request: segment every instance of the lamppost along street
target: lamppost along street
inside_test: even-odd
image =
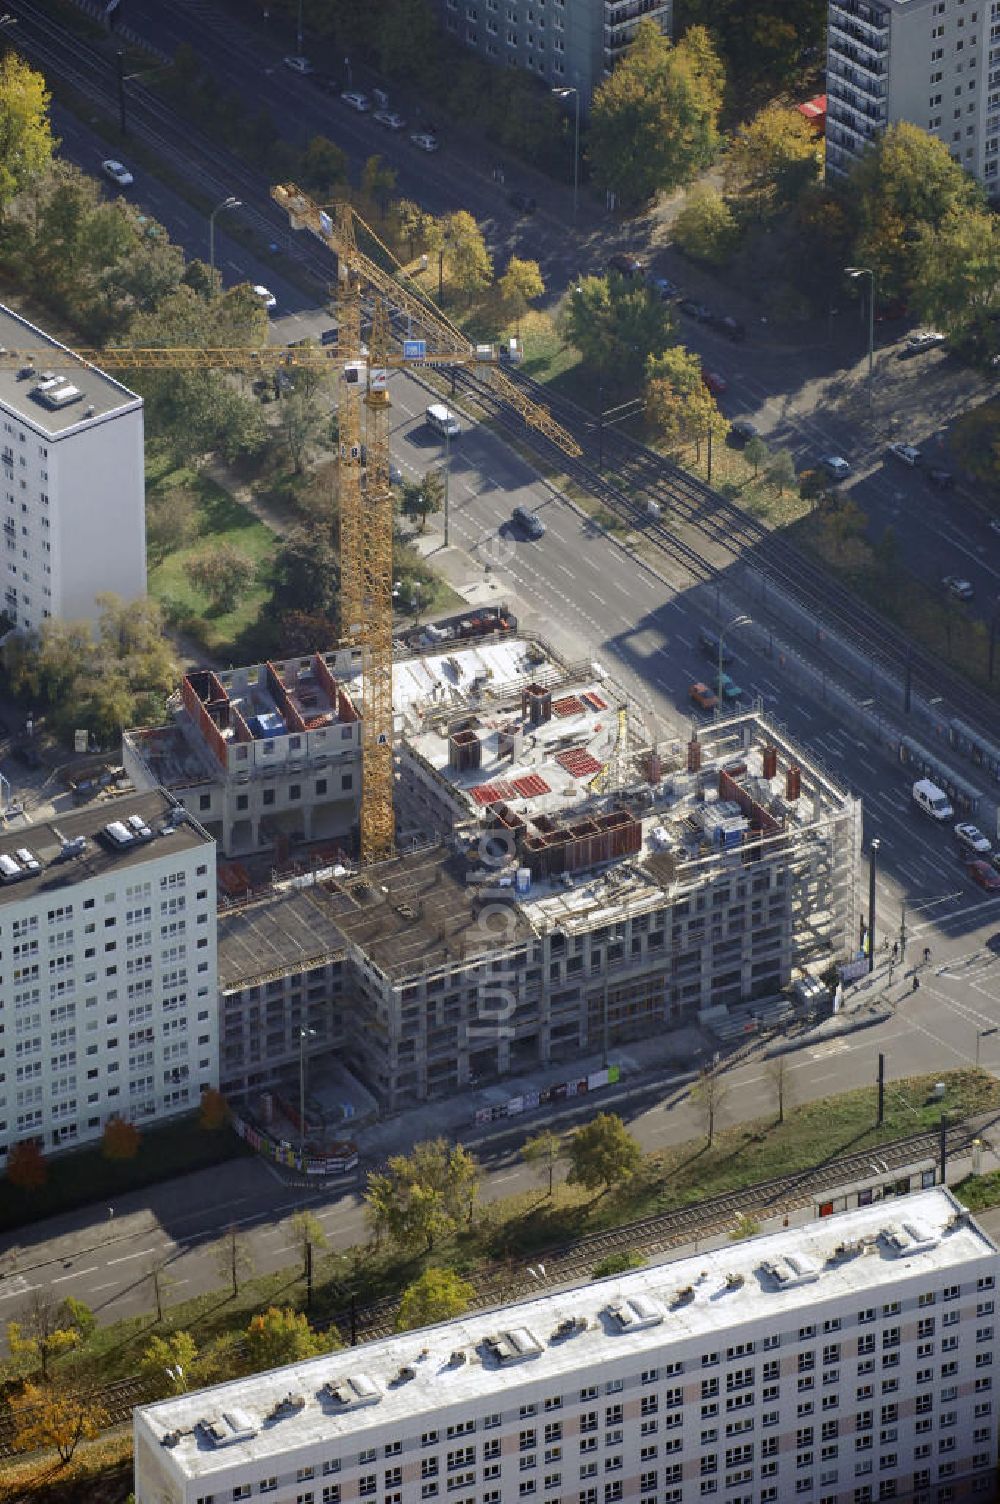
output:
[[[874,971],[875,951],[875,919],[876,897],[877,863],[880,841],[879,837],[874,837],[870,844],[868,939],[868,971],[870,975]]]
[[[305,1160],[304,1153],[306,1124],[305,1119],[306,1078],[305,1043],[307,1038],[315,1037],[317,1031],[311,1028],[299,1028],[299,1095],[300,1121],[299,1144],[300,1172],[305,1173]]]
[[[733,618],[719,634],[718,668],[717,681],[717,700],[716,713],[721,715],[723,703],[723,676],[724,640],[727,633],[734,628],[747,626],[752,624],[752,618],[744,613]]]
[[[999,1031],[997,1026],[977,1029],[976,1034],[976,1043],[975,1062],[978,1069],[980,1062],[980,1050],[981,1040],[996,1034]]]
[[[579,168],[580,154],[579,148],[580,134],[580,91],[578,85],[553,88],[552,93],[561,100],[567,100],[571,96],[575,97],[574,158],[573,189],[573,220],[575,225],[577,219],[578,199]]]
[[[217,214],[222,211],[231,210],[242,206],[242,201],[230,194],[209,213],[209,258],[210,270],[214,272],[215,266],[215,219]]]
[[[868,407],[871,414],[873,406],[873,359],[874,337],[874,313],[876,294],[876,275],[873,268],[857,267],[846,267],[845,272],[853,280],[866,276],[870,279],[869,297],[868,362]]]

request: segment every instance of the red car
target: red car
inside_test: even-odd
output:
[[[689,698],[701,709],[707,711],[714,710],[718,704],[718,697],[703,682],[696,682],[689,685]],[[999,885],[1000,883],[1000,874],[997,874]]]
[[[988,892],[995,892],[1000,891],[1000,874],[987,860],[976,860],[967,864],[967,870],[973,881]]]
[[[727,392],[728,384],[725,378],[720,374],[703,367],[701,373],[703,382],[706,387],[713,395],[717,396]]]

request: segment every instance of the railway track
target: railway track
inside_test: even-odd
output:
[[[938,656],[915,645],[907,635],[843,587],[795,547],[736,504],[629,435],[607,427],[600,436],[595,416],[578,404],[555,394],[515,369],[509,375],[533,399],[548,406],[553,416],[577,439],[585,456],[572,464],[553,450],[551,456],[560,469],[655,542],[671,557],[689,567],[692,580],[703,581],[718,575],[718,568],[695,547],[678,538],[676,527],[650,518],[643,503],[648,500],[717,544],[727,541],[733,562],[745,562],[749,553],[753,567],[809,612],[810,617],[852,644],[866,658],[901,680],[909,673],[914,693],[930,699],[947,687],[946,699],[956,712],[1000,740],[1000,705],[962,678]],[[521,430],[490,402],[487,382],[464,372],[457,378],[509,428]],[[596,467],[600,453],[613,481]]]
[[[692,1240],[731,1230],[740,1218],[784,1215],[801,1208],[834,1187],[870,1178],[875,1157],[887,1172],[935,1157],[940,1142],[937,1132],[925,1132],[833,1159],[804,1171],[779,1177],[616,1228],[588,1235],[571,1244],[536,1250],[530,1262],[544,1264],[547,1287],[591,1277],[594,1264],[608,1255],[629,1250],[653,1258]],[[467,1276],[476,1291],[472,1309],[486,1308],[538,1292],[538,1285],[526,1272],[529,1259],[509,1259]],[[315,1325],[321,1330],[336,1328],[343,1341],[350,1342],[352,1327],[359,1341],[369,1341],[392,1334],[397,1301],[390,1297],[351,1310],[347,1307]],[[146,1381],[137,1374],[91,1391],[108,1413],[110,1426],[128,1422],[133,1407],[152,1398]],[[949,1131],[949,1155],[960,1153],[983,1131],[983,1123],[958,1125]],[[12,1416],[0,1410],[0,1458],[14,1456]]]

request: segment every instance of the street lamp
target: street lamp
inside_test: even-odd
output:
[[[573,186],[573,221],[575,225],[577,218],[579,173],[580,103],[580,91],[578,85],[552,88],[553,95],[562,100],[567,100],[571,95],[575,97],[574,163]]]
[[[878,853],[881,839],[874,837],[870,843],[869,902],[868,942],[869,947],[868,964],[868,971],[870,975],[874,969],[875,951],[875,919],[877,868]]]
[[[734,628],[747,626],[752,624],[752,618],[744,613],[733,618],[719,634],[718,670],[717,681],[717,714],[721,714],[723,702],[723,671],[724,643],[725,635]]]
[[[210,270],[214,272],[215,266],[215,217],[220,212],[235,209],[242,206],[242,201],[230,194],[209,213],[209,258]]]
[[[307,1038],[315,1037],[317,1031],[311,1028],[299,1028],[299,1091],[300,1125],[299,1137],[300,1153],[300,1169],[304,1174],[305,1166],[304,1148],[305,1144],[305,1102],[306,1088],[305,1042]]]
[[[874,312],[876,293],[876,275],[873,268],[846,267],[845,272],[853,280],[866,276],[870,279],[869,304],[868,359],[868,407],[871,414],[873,406],[873,359],[874,337]]]

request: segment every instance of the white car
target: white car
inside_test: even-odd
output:
[[[965,851],[979,855],[989,855],[992,849],[989,839],[973,823],[961,822],[954,826],[954,833],[959,844]]]
[[[1000,517],[992,517],[989,522],[990,529],[995,533],[1000,534]]]
[[[395,131],[400,131],[405,128],[406,122],[404,118],[395,111],[380,109],[374,113],[374,120],[389,129]]]
[[[972,600],[974,596],[974,588],[970,581],[963,578],[949,575],[943,578],[942,583],[945,589],[953,598],[964,601]]]
[[[890,445],[888,451],[891,456],[910,467],[914,467],[920,464],[922,459],[921,453],[914,445],[898,442]]]
[[[275,295],[266,287],[262,285],[254,285],[252,289],[253,293],[261,302],[265,308],[269,311],[273,310],[277,305],[277,300]]]
[[[930,330],[912,332],[907,338],[906,344],[908,348],[914,351],[919,351],[930,348],[945,342],[946,336],[941,332]]]
[[[439,143],[434,135],[428,132],[415,132],[410,135],[411,142],[420,149],[428,153],[437,151],[439,147]]]
[[[102,162],[102,169],[105,175],[118,186],[123,188],[131,186],[134,182],[133,174],[123,163],[115,159],[107,159]]]
[[[833,481],[839,481],[847,477],[851,472],[851,465],[846,459],[838,455],[827,455],[819,458],[819,465]]]
[[[364,92],[356,90],[347,90],[342,93],[341,98],[343,102],[356,111],[360,113],[368,112],[371,108],[370,100]]]
[[[283,57],[283,65],[292,71],[301,75],[307,75],[312,73],[313,69],[312,65],[306,57],[298,55]]]

